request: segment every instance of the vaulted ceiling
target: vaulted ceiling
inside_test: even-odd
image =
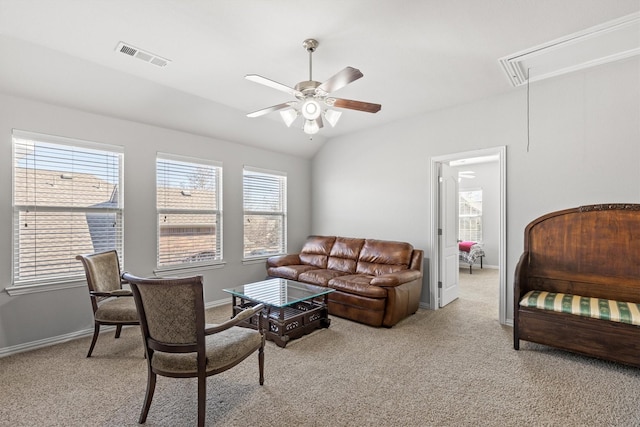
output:
[[[640,0],[186,0],[0,0],[0,92],[27,97],[91,112],[189,132],[309,158],[315,154],[324,140],[413,116],[515,90],[499,66],[498,58],[640,10]],[[336,128],[325,127],[310,141],[299,127],[286,128],[277,113],[251,120],[246,113],[292,99],[286,94],[243,79],[251,72],[290,86],[308,78],[309,58],[301,43],[308,38],[316,38],[320,44],[313,58],[313,80],[324,81],[348,65],[360,69],[365,76],[337,92],[335,96],[382,104],[382,110],[376,114],[345,110]],[[115,51],[121,41],[172,61],[165,67],[158,67]]]

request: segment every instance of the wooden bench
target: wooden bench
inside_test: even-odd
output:
[[[521,339],[603,359],[640,367],[640,253],[640,204],[602,204],[585,206],[550,213],[531,222],[525,229],[524,251],[516,267],[514,283],[514,348],[518,351]]]

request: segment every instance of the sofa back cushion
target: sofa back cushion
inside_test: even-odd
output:
[[[335,243],[333,244],[328,261],[328,269],[340,271],[353,274],[356,270],[357,261],[361,250],[366,240],[355,238],[336,237]]]
[[[329,254],[336,239],[336,236],[309,236],[304,245],[299,256],[302,263],[305,264],[314,266],[323,269],[327,268]]]
[[[408,269],[410,264],[413,251],[413,247],[410,243],[366,239],[359,256],[356,268],[356,273],[361,274],[367,274],[377,276],[385,274]]]

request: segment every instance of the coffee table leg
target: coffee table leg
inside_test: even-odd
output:
[[[232,295],[232,304],[231,308],[232,308],[231,318],[232,318],[236,315],[235,310],[237,300],[235,295]]]

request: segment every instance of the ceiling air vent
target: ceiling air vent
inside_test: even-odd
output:
[[[143,50],[137,48],[129,44],[120,41],[118,45],[115,50],[129,56],[137,58],[154,65],[160,67],[164,67],[172,62],[167,59]]]
[[[640,54],[640,13],[634,13],[534,47],[500,58],[499,61],[509,80],[514,87],[526,84],[528,80],[532,82],[599,65]]]

